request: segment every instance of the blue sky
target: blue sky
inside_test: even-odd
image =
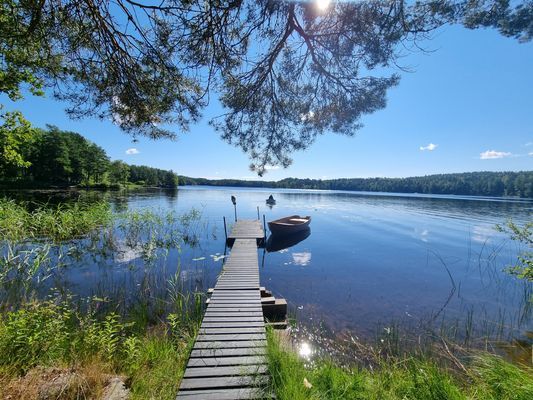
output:
[[[424,43],[424,47],[434,52],[407,54],[401,61],[401,65],[412,68],[412,73],[401,72],[401,84],[388,93],[388,107],[362,119],[364,127],[352,138],[329,134],[319,138],[308,151],[294,154],[294,163],[289,169],[271,169],[263,179],[276,180],[286,177],[332,178],[341,177],[400,177],[453,172],[480,171],[533,170],[533,43],[519,44],[516,40],[503,37],[493,30],[468,30],[458,27],[448,27],[439,31],[432,40]],[[8,110],[20,109],[34,125],[44,127],[48,122],[63,129],[79,132],[105,149],[112,159],[120,159],[132,164],[141,164],[173,170],[180,174],[194,177],[258,179],[248,168],[249,160],[242,151],[223,142],[207,123],[210,117],[220,114],[222,110],[215,101],[205,111],[202,120],[176,141],[140,139],[135,143],[110,122],[88,119],[73,122],[66,116],[63,104],[50,98],[30,97],[12,104],[3,96],[0,100]]]

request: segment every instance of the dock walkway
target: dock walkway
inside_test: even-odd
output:
[[[238,220],[228,238],[234,240],[231,252],[218,279],[208,305],[181,384],[177,399],[229,400],[240,399],[260,399],[265,397],[258,388],[266,382],[267,375],[265,323],[262,310],[257,250],[257,241],[265,236],[259,221]]]

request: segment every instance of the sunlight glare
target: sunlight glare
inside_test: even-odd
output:
[[[325,11],[329,6],[331,2],[331,0],[316,0],[316,4],[318,9],[322,11]]]
[[[312,353],[312,351],[311,347],[308,343],[304,342],[300,345],[299,352],[300,357],[309,358]]]

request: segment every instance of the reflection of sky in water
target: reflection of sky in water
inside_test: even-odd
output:
[[[532,327],[530,315],[522,313],[527,286],[501,271],[515,260],[519,247],[492,228],[510,218],[519,224],[530,220],[533,202],[529,201],[493,201],[446,196],[439,197],[417,196],[363,195],[358,193],[193,187],[173,192],[158,191],[130,192],[127,197],[111,193],[105,194],[116,208],[171,208],[182,214],[194,207],[203,211],[202,228],[198,247],[170,251],[165,261],[150,268],[163,283],[179,269],[187,272],[181,277],[192,279],[191,290],[205,291],[214,284],[224,260],[224,227],[222,217],[231,225],[233,210],[229,195],[237,196],[237,211],[240,218],[257,218],[257,205],[267,221],[294,214],[312,215],[311,235],[290,249],[265,254],[259,249],[261,284],[272,290],[275,296],[285,298],[301,324],[314,325],[323,322],[334,332],[349,331],[360,337],[373,337],[377,325],[394,321],[417,321],[439,312],[439,318],[452,319],[471,312],[476,321],[490,324],[505,314],[506,325],[521,331]],[[131,273],[131,266],[103,268],[97,273],[88,274],[95,269],[89,264],[73,269],[68,278],[82,290],[90,292],[100,288],[103,275],[115,287],[131,287],[141,280],[144,267],[136,252],[125,252],[121,261],[124,265],[132,263],[137,275]],[[265,200],[272,192],[278,203],[270,209],[265,206]]]
[[[486,225],[473,225],[472,230],[471,237],[473,241],[480,243],[485,243],[489,241],[494,236],[494,226]]]
[[[297,253],[292,253],[292,257],[294,265],[306,266],[310,263],[311,259],[311,253],[309,252],[299,252]]]

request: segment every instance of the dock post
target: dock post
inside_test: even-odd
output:
[[[224,228],[226,242],[226,244],[228,239],[227,234],[226,220],[225,216],[223,216]]]
[[[259,206],[257,206],[257,217],[259,221],[260,219]]]
[[[266,221],[265,214],[263,214],[263,218],[264,232],[264,240],[266,240]]]

